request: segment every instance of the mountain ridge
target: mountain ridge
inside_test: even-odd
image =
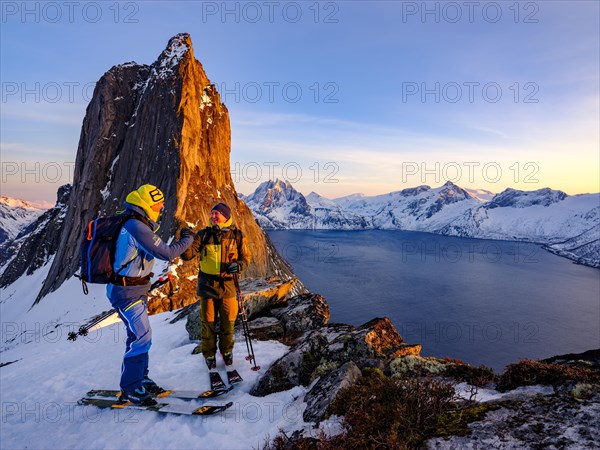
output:
[[[328,229],[351,230],[375,229],[420,231],[452,236],[534,242],[553,248],[555,253],[591,267],[600,267],[600,194],[581,194],[570,196],[562,191],[546,188],[530,191],[508,188],[497,194],[482,190],[467,190],[451,182],[435,188],[423,185],[373,196],[354,194],[331,200],[312,191],[307,197],[295,190],[291,183],[278,180],[270,180],[259,185],[254,192],[243,198],[265,229]],[[264,202],[265,196],[269,196],[269,202]]]

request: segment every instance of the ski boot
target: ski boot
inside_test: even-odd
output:
[[[215,356],[210,356],[205,358],[205,361],[209,370],[217,369],[216,368],[216,360]]]
[[[166,390],[159,386],[151,379],[146,375],[142,381],[142,385],[145,389],[146,391],[152,395],[156,395],[165,392],[165,391]]]
[[[232,352],[228,352],[223,354],[222,355],[225,366],[229,366],[233,365],[233,356]]]
[[[156,400],[152,398],[151,394],[147,392],[145,388],[141,386],[142,387],[131,390],[122,390],[119,400],[120,403],[130,402],[134,404],[138,404],[144,406],[152,406],[157,404]]]

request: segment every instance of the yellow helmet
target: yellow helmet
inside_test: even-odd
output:
[[[157,222],[160,216],[161,209],[155,209],[157,205],[164,203],[164,194],[156,187],[150,184],[146,184],[129,193],[126,198],[126,202],[133,205],[138,206],[143,209],[152,221]]]

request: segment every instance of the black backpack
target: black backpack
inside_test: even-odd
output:
[[[113,268],[115,256],[116,245],[121,229],[126,221],[130,219],[134,219],[139,220],[150,226],[149,222],[143,217],[139,215],[126,213],[113,216],[101,217],[95,219],[89,222],[84,235],[80,251],[81,271],[80,278],[82,282],[84,294],[88,293],[86,283],[106,284],[115,282],[117,276]],[[122,266],[117,272],[119,272],[134,260],[132,259]]]

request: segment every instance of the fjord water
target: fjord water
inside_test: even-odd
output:
[[[331,322],[360,325],[375,317],[388,316],[406,342],[423,344],[421,355],[458,358],[474,365],[484,364],[498,372],[507,364],[523,359],[539,359],[561,354],[579,352],[600,347],[600,270],[579,265],[543,250],[540,245],[520,242],[468,239],[416,232],[371,230],[367,231],[270,231],[269,235],[278,250],[292,265],[296,274],[311,291],[322,295],[330,305]]]

